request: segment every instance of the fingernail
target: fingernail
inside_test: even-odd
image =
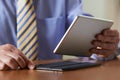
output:
[[[29,69],[34,69],[35,67],[34,63],[31,61],[29,61],[28,66]]]
[[[29,65],[29,69],[33,70],[35,67],[35,65]]]

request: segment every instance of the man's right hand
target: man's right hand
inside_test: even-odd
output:
[[[15,69],[21,68],[22,69],[27,67],[31,69],[35,68],[34,67],[34,64],[29,60],[28,60],[24,54],[18,49],[12,45],[10,44],[7,44],[0,46],[0,70],[4,70]]]

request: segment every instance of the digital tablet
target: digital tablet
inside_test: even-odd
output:
[[[70,26],[67,30],[66,32],[56,47],[53,52],[57,54],[66,55],[82,56],[90,56],[89,51],[89,49],[93,47],[92,43],[91,45],[92,40],[96,39],[95,38],[95,35],[99,33],[104,29],[110,28],[112,26],[113,22],[112,20],[98,19],[99,18],[89,17],[81,16],[77,16],[74,20]]]

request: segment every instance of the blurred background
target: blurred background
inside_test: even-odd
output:
[[[83,0],[83,8],[85,12],[89,13],[98,18],[109,19],[114,21],[114,26],[113,24],[112,29],[117,29],[120,33],[120,0]],[[63,59],[75,58],[77,57],[69,56],[63,56]]]
[[[83,0],[83,7],[84,11],[90,13],[94,16],[99,18],[110,19],[114,21],[114,24],[112,28],[118,29],[120,32],[120,26],[117,25],[120,25],[120,16],[119,11],[120,13],[119,9],[120,11],[120,0]]]

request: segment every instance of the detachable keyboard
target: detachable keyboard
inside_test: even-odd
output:
[[[101,65],[100,64],[100,63],[86,62],[79,62],[67,61],[63,61],[61,62],[56,62],[45,64],[40,64],[36,65],[36,69],[44,70],[48,70],[59,71],[65,71],[78,69],[90,67],[97,66]]]

